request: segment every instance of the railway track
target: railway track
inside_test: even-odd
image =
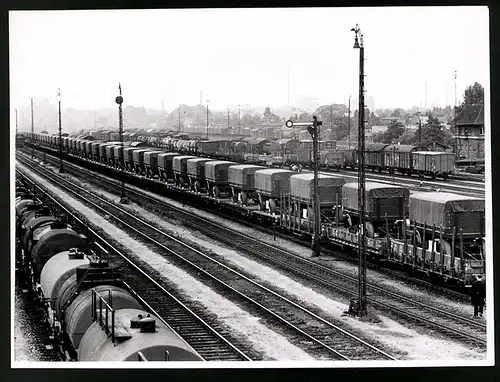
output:
[[[162,202],[136,190],[128,188],[127,193],[140,200],[149,199],[153,205],[160,203],[163,209],[173,210],[182,216],[183,224],[199,231],[209,237],[250,254],[264,261],[292,272],[300,277],[304,277],[321,285],[341,292],[350,296],[357,294],[357,278],[348,275],[289,252],[282,249],[216,223],[211,220],[189,214],[183,210]],[[371,284],[370,289],[371,293],[368,300],[372,306],[385,311],[389,311],[426,327],[435,329],[453,338],[485,347],[486,343],[486,326],[484,322],[472,320],[467,317],[450,312],[411,298],[406,297]],[[118,183],[102,178],[108,184],[117,189]],[[335,284],[330,280],[336,280]]]
[[[219,224],[211,220],[189,214],[181,209],[162,202],[147,195],[131,188],[127,188],[128,195],[134,195],[137,200],[149,199],[153,205],[160,203],[163,209],[173,210],[182,216],[183,225],[197,230],[209,237],[250,254],[264,261],[292,272],[297,275],[314,281],[321,285],[341,292],[351,296],[357,294],[357,278],[348,275],[294,254]],[[426,327],[433,328],[453,338],[484,347],[486,346],[486,323],[474,320],[401,295],[371,284],[370,288],[371,294],[368,299],[371,304],[381,310],[389,311]],[[119,183],[101,177],[102,181],[117,189]],[[335,284],[332,280],[336,280]]]
[[[75,184],[45,169],[33,167],[25,160],[21,160],[22,163],[51,181],[59,187],[81,199],[93,208],[105,214],[126,229],[142,237],[144,241],[157,248],[161,248],[162,254],[168,254],[169,261],[182,266],[190,268],[196,272],[198,278],[201,276],[220,289],[224,289],[237,301],[258,310],[265,316],[277,323],[291,333],[295,339],[301,342],[303,348],[321,359],[356,360],[371,360],[396,359],[389,354],[327,320],[318,314],[259,283],[243,273],[224,264],[204,253],[180,241],[112,203]]]
[[[124,254],[95,231],[89,227],[88,231],[97,242],[109,253],[115,255],[117,265],[122,269],[124,278],[141,302],[165,323],[171,327],[206,361],[251,361],[250,357],[222,335],[219,330],[195,313],[182,302],[145,272]],[[78,226],[88,226],[82,220],[45,191],[46,196],[54,205],[67,213]],[[22,171],[16,169],[17,173],[28,182],[34,185],[33,181]]]

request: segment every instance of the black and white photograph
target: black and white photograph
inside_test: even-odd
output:
[[[472,366],[494,366],[493,246],[492,231],[489,9],[485,6],[398,7],[121,9],[9,11],[9,59],[11,275],[11,368],[221,368],[316,367],[320,368]]]

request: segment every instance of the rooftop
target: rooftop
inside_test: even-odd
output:
[[[484,105],[480,104],[474,104],[472,105],[465,105],[453,121],[458,125],[484,125]]]

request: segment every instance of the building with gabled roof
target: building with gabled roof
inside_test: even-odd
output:
[[[452,122],[455,127],[455,133],[454,137],[455,145],[455,151],[458,157],[465,157],[468,159],[484,159],[484,105],[480,104],[472,104],[468,105],[464,105],[461,111],[455,117]]]

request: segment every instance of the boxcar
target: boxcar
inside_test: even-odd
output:
[[[449,175],[453,173],[455,164],[456,155],[454,153],[427,151],[416,151],[412,153],[412,172],[422,175],[428,175],[435,179],[438,176],[447,179]]]

